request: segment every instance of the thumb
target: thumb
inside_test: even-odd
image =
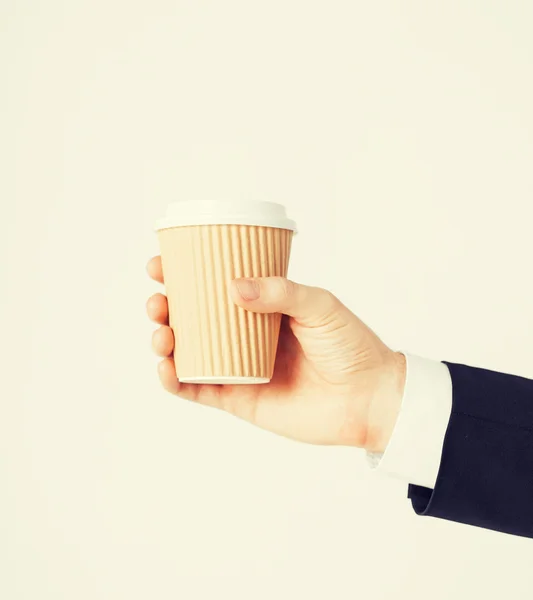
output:
[[[267,277],[265,278],[257,278],[237,279],[232,282],[231,295],[234,302],[239,306],[249,311],[261,313],[281,313],[291,316],[299,323],[306,326],[318,326],[331,319],[343,306],[333,294],[324,289],[302,285],[281,277]]]

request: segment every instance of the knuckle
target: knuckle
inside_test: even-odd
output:
[[[280,295],[283,299],[288,299],[292,297],[295,292],[296,284],[289,279],[280,277],[278,279],[278,283]]]
[[[338,310],[340,302],[334,294],[328,290],[323,288],[315,288],[315,291],[317,299],[317,303],[320,307],[321,311],[325,313],[329,313]]]
[[[326,309],[335,310],[337,309],[340,303],[337,297],[333,293],[328,290],[322,290],[323,296],[324,305]]]
[[[331,292],[327,290],[319,288],[317,292],[316,311],[317,318],[320,318],[321,322],[329,322],[333,320],[338,316],[341,306],[341,304],[337,297]]]

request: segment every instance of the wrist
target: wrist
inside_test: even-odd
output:
[[[379,453],[384,452],[391,438],[399,413],[404,392],[406,377],[406,359],[403,353],[390,351],[378,373],[376,385],[371,400],[368,414],[367,431],[364,447],[365,451]]]

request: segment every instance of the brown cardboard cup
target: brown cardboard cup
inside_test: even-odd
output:
[[[292,240],[295,229],[294,223],[285,217],[285,209],[276,203],[260,203],[180,202],[172,204],[165,218],[157,226],[169,311],[170,325],[174,333],[175,341],[174,357],[178,379],[182,382],[220,384],[256,384],[269,382],[273,374],[281,320],[281,314],[263,314],[253,313],[236,306],[231,300],[229,287],[233,278],[287,276]]]

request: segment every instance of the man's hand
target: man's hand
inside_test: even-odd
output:
[[[159,377],[166,390],[181,397],[224,410],[260,427],[293,439],[314,444],[351,445],[378,452],[385,449],[393,429],[401,402],[405,380],[405,357],[392,351],[363,323],[334,296],[326,290],[297,284],[286,279],[276,277],[251,280],[235,280],[232,285],[232,297],[236,304],[251,312],[284,313],[274,376],[270,383],[259,385],[209,385],[183,384],[178,381],[173,360],[174,336],[168,324],[168,305],[165,295],[156,294],[148,300],[147,311],[150,318],[161,326],[153,334],[153,348],[156,354],[165,358],[159,365]],[[148,264],[148,272],[153,279],[163,284],[163,277],[160,257],[155,257]]]

